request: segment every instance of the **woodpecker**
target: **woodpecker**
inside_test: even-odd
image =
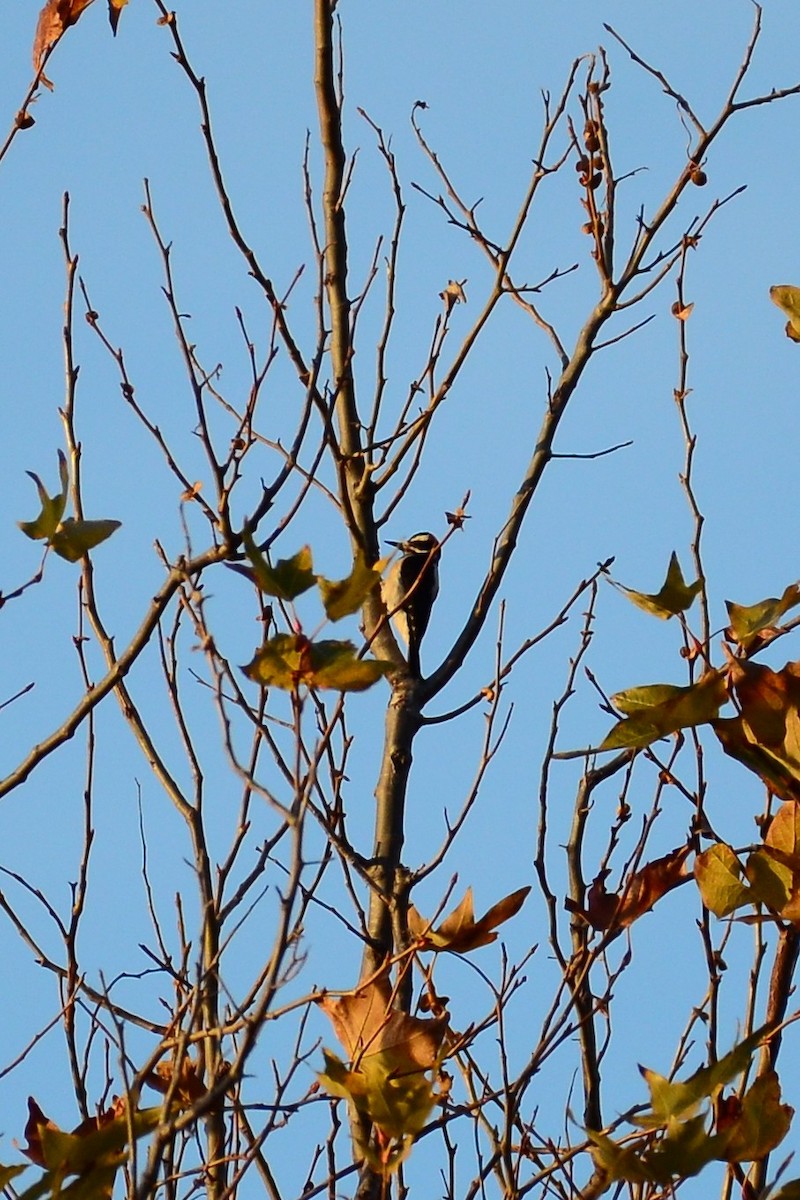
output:
[[[399,634],[408,647],[408,667],[418,676],[420,672],[420,643],[428,625],[433,605],[439,590],[439,570],[440,547],[437,538],[430,532],[415,533],[408,541],[388,542],[401,551],[401,556],[392,566],[383,586],[384,601]]]

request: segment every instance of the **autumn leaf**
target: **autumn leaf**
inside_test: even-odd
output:
[[[26,536],[34,540],[45,540],[55,553],[71,562],[78,561],[86,552],[107,539],[121,524],[115,520],[76,520],[72,518],[62,519],[66,504],[69,479],[66,458],[60,450],[58,454],[61,491],[50,497],[39,476],[32,472],[27,472],[36,485],[41,505],[40,515],[30,522],[18,522],[19,527]]]
[[[731,625],[727,633],[745,649],[750,649],[755,645],[767,640],[764,635],[773,631],[776,624],[785,613],[800,602],[800,583],[794,583],[786,588],[780,598],[772,597],[750,606],[742,606],[730,601],[725,601]]]
[[[739,1103],[736,1097],[726,1103],[719,1094],[724,1086],[746,1070],[757,1047],[766,1039],[766,1026],[751,1035],[721,1059],[697,1071],[686,1082],[671,1081],[657,1073],[640,1067],[651,1094],[651,1111],[633,1118],[633,1122],[647,1132],[640,1140],[621,1145],[604,1134],[588,1131],[595,1163],[607,1175],[608,1182],[653,1183],[666,1186],[675,1178],[684,1179],[695,1175],[712,1161],[743,1162],[763,1157],[783,1141],[793,1114],[790,1107],[780,1104],[780,1085],[772,1070],[757,1078]],[[715,1132],[709,1124],[710,1108],[697,1112],[701,1104],[716,1099],[717,1120]]]
[[[710,670],[696,683],[687,687],[659,684],[631,689],[613,696],[611,701],[622,711],[630,711],[631,715],[623,718],[606,736],[598,749],[643,748],[659,739],[682,729],[710,722],[716,717],[727,696],[723,672]]]
[[[604,1134],[588,1129],[586,1134],[592,1144],[592,1156],[596,1164],[606,1175],[609,1183],[624,1181],[635,1183],[650,1183],[655,1182],[644,1156],[631,1146],[623,1146]]]
[[[619,894],[607,892],[604,882],[607,872],[603,871],[588,890],[586,908],[582,909],[572,901],[567,903],[568,910],[579,914],[594,928],[601,930],[626,928],[641,916],[650,910],[661,897],[681,883],[689,876],[686,860],[692,850],[687,846],[682,846],[662,857],[649,863],[631,875]]]
[[[197,1074],[197,1064],[188,1057],[181,1061],[176,1074],[175,1065],[172,1061],[159,1063],[154,1072],[147,1076],[146,1081],[148,1085],[161,1094],[171,1093],[173,1100],[182,1108],[188,1107],[206,1093],[201,1077]]]
[[[24,1153],[36,1163],[46,1168],[47,1173],[31,1191],[42,1196],[42,1185],[54,1195],[67,1194],[98,1200],[111,1196],[117,1172],[127,1159],[126,1147],[132,1134],[137,1139],[155,1130],[163,1118],[162,1106],[128,1112],[125,1098],[117,1099],[110,1108],[84,1120],[70,1132],[63,1131],[50,1121],[31,1097],[28,1101],[29,1115],[25,1130],[26,1145],[22,1147]],[[67,1175],[79,1175],[79,1183],[68,1189],[62,1189],[62,1180]]]
[[[786,336],[795,342],[800,341],[800,288],[792,285],[776,285],[770,288],[769,294],[771,299],[789,318],[785,328]]]
[[[448,1016],[424,1019],[411,1016],[393,1007],[391,988],[385,973],[351,993],[339,998],[324,997],[318,1002],[333,1024],[334,1030],[349,1059],[349,1065],[328,1050],[324,1051],[325,1069],[319,1076],[320,1082],[330,1094],[346,1098],[381,1131],[382,1136],[396,1141],[398,1145],[375,1158],[382,1168],[393,1170],[407,1151],[409,1142],[423,1127],[437,1098],[429,1072],[439,1067]]]
[[[27,1164],[5,1165],[0,1164],[0,1191],[5,1191],[8,1187],[11,1181],[27,1169]]]
[[[638,591],[621,584],[616,584],[633,603],[645,611],[662,619],[668,619],[690,608],[703,585],[700,579],[688,585],[684,579],[676,553],[672,552],[665,581],[659,592],[655,594],[649,594]]]
[[[35,520],[28,522],[18,522],[19,527],[26,536],[34,540],[51,540],[60,523],[66,507],[68,483],[68,469],[65,455],[59,450],[58,455],[61,490],[51,498],[38,475],[30,471],[26,472],[36,485],[41,504],[41,512]]]
[[[779,1080],[774,1070],[768,1070],[758,1077],[742,1098],[740,1115],[729,1129],[729,1134],[723,1157],[725,1161],[735,1163],[756,1161],[762,1159],[780,1144],[788,1132],[794,1112],[790,1106],[780,1103],[781,1091]]]
[[[779,1191],[770,1191],[769,1196],[769,1200],[800,1200],[800,1179],[796,1179],[784,1184]]]
[[[729,666],[729,679],[740,709],[740,716],[712,721],[712,726],[725,751],[758,774],[773,792],[784,801],[800,801],[800,663],[788,663],[780,672],[753,662],[736,659]]]
[[[488,910],[483,917],[475,922],[472,887],[468,888],[461,902],[445,919],[437,930],[432,930],[413,905],[409,908],[408,918],[409,930],[413,936],[423,942],[425,948],[463,953],[494,942],[498,936],[495,928],[512,917],[520,910],[531,888],[526,886],[506,896]]]
[[[327,617],[332,621],[337,621],[358,611],[374,587],[380,583],[381,573],[389,560],[384,558],[373,566],[367,564],[362,552],[358,551],[351,574],[339,581],[330,581],[322,577],[317,579]]]
[[[764,845],[750,855],[746,865],[746,875],[750,883],[755,898],[784,919],[800,926],[800,814],[797,803],[787,802],[782,805],[771,820],[765,839]]]
[[[57,555],[71,562],[76,562],[90,550],[108,539],[122,524],[116,520],[77,520],[69,518],[62,522],[50,540],[50,544]]]
[[[83,12],[94,0],[48,0],[39,15],[33,46],[33,65],[36,72],[40,72],[44,61],[49,51],[59,40],[68,27],[75,24]],[[41,82],[52,90],[52,82],[41,74]]]
[[[680,321],[687,321],[692,312],[694,307],[694,302],[681,305],[679,301],[676,301],[671,308],[671,313]]]
[[[276,635],[263,644],[249,664],[241,668],[249,679],[266,686],[275,686],[291,692],[301,686],[350,692],[365,691],[394,668],[388,661],[359,657],[353,642],[327,640],[312,642],[301,633]]]
[[[127,5],[128,0],[108,0],[108,14],[112,32],[116,35],[118,23],[120,18],[122,9]]]
[[[395,1069],[404,1072],[430,1069],[438,1064],[442,1041],[448,1020],[447,1016],[424,1019],[410,1016],[392,1007],[392,991],[385,974],[340,998],[323,997],[318,1004],[332,1022],[336,1035],[352,1063],[361,1063],[365,1056],[378,1053],[389,1054],[393,1057]]]
[[[726,917],[744,904],[752,903],[756,898],[749,888],[742,882],[741,875],[742,869],[738,859],[730,846],[720,843],[697,855],[694,866],[694,875],[705,907],[719,917]]]
[[[754,1052],[765,1041],[770,1027],[764,1026],[742,1041],[727,1054],[710,1065],[697,1071],[685,1081],[672,1081],[647,1068],[639,1067],[650,1091],[651,1111],[634,1118],[634,1123],[643,1128],[652,1130],[665,1126],[671,1118],[687,1117],[693,1115],[698,1106],[747,1068]]]
[[[311,550],[309,546],[305,546],[290,558],[279,560],[274,567],[269,564],[255,544],[249,532],[244,532],[243,545],[252,566],[244,571],[264,593],[285,601],[292,601],[312,587],[317,579],[313,571]]]
[[[450,314],[454,306],[459,303],[466,303],[467,301],[464,285],[467,282],[466,279],[462,281],[450,280],[446,288],[440,293],[440,297],[444,302],[446,316]]]

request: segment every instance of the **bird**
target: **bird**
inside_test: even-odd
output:
[[[397,631],[408,648],[408,662],[410,670],[417,676],[420,672],[420,643],[429,623],[433,605],[439,590],[439,574],[440,544],[432,533],[425,531],[414,534],[409,540],[388,543],[401,551],[401,556],[391,567],[383,586],[383,598]]]

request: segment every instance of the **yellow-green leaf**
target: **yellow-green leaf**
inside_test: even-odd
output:
[[[366,690],[394,668],[389,661],[358,657],[355,646],[349,641],[331,641],[316,642],[312,648],[312,676],[309,681],[309,686],[346,692]]]
[[[648,1068],[640,1067],[640,1071],[647,1082],[651,1098],[651,1111],[634,1118],[635,1124],[647,1129],[655,1129],[665,1126],[672,1117],[690,1117],[699,1104],[746,1069],[754,1052],[765,1039],[768,1027],[764,1026],[755,1032],[716,1062],[695,1072],[687,1081],[671,1081]]]
[[[724,1135],[711,1135],[707,1128],[707,1114],[703,1113],[682,1122],[672,1117],[667,1124],[667,1133],[644,1157],[652,1174],[659,1183],[666,1184],[675,1177],[686,1178],[696,1175],[711,1162],[720,1157],[727,1140]]]
[[[786,335],[793,341],[800,341],[800,288],[792,285],[776,285],[770,288],[770,298],[783,312],[789,319],[785,328]]]
[[[633,1147],[620,1145],[604,1134],[588,1129],[586,1133],[592,1144],[592,1156],[597,1166],[605,1172],[610,1183],[624,1181],[637,1183],[655,1182],[647,1164]]]
[[[301,634],[280,634],[263,644],[251,662],[242,668],[247,677],[265,686],[276,686],[285,690],[293,690],[302,685],[311,688],[331,689],[345,692],[366,690],[392,669],[392,664],[386,661],[359,658],[352,641],[323,641],[314,643]]]
[[[683,693],[686,689],[677,685],[665,684],[655,684],[635,687],[619,692],[612,696],[612,702],[618,710],[628,716],[651,709],[668,701]]]
[[[630,588],[624,585],[619,585],[633,603],[642,609],[662,619],[667,619],[689,609],[702,587],[701,579],[688,585],[684,579],[676,553],[672,552],[665,581],[659,592],[655,594],[648,594]]]
[[[242,668],[246,676],[252,680],[265,686],[274,686],[287,690],[293,690],[303,682],[304,675],[308,669],[308,648],[310,644],[306,638],[301,635],[289,634],[279,634],[265,642],[255,655],[252,661]]]
[[[243,537],[243,545],[253,568],[253,579],[259,589],[269,595],[285,601],[292,601],[314,585],[316,578],[313,572],[311,550],[309,546],[304,546],[291,558],[279,560],[275,566],[270,566],[255,544],[250,533],[246,532]]]
[[[121,523],[116,520],[77,520],[70,518],[63,521],[50,540],[53,550],[60,556],[71,562],[76,562],[91,549],[105,541],[119,528]]]
[[[374,587],[379,584],[382,571],[388,560],[382,560],[373,566],[367,564],[361,551],[358,551],[350,575],[340,581],[330,581],[322,577],[317,579],[327,617],[332,621],[337,621],[358,611]]]
[[[599,748],[605,750],[624,748],[643,748],[655,741],[685,728],[707,723],[717,717],[720,708],[727,698],[723,674],[712,670],[691,686],[654,685],[630,690],[612,698],[615,703],[622,700],[620,707],[629,706],[632,714],[619,722],[604,739]],[[646,704],[648,695],[656,698],[654,703]]]
[[[704,905],[718,917],[726,917],[742,905],[752,902],[755,898],[741,879],[741,865],[730,846],[720,842],[695,857],[694,874]]]
[[[772,597],[750,606],[742,606],[730,601],[726,601],[731,631],[736,641],[745,648],[749,647],[764,630],[772,628],[789,609],[800,603],[800,584],[796,583],[787,587],[780,598]]]
[[[61,450],[58,454],[61,491],[50,497],[38,475],[32,472],[26,472],[36,485],[41,504],[41,512],[35,520],[28,522],[19,522],[19,528],[30,538],[36,540],[51,539],[60,523],[66,506],[68,483],[68,475],[66,458]]]
[[[745,869],[746,876],[751,886],[754,899],[763,904],[776,913],[782,913],[791,900],[793,888],[793,873],[791,868],[776,857],[767,847],[755,851],[749,856]]]

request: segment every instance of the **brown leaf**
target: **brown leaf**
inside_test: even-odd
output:
[[[779,671],[753,662],[736,659],[728,667],[728,679],[740,707],[740,716],[711,723],[725,751],[759,774],[773,793],[787,801],[800,801],[800,664],[792,661]]]
[[[113,34],[116,36],[117,28],[121,13],[122,8],[127,5],[128,0],[108,0],[108,15]]]
[[[24,1133],[27,1145],[22,1147],[24,1153],[36,1164],[44,1166],[45,1162],[42,1147],[40,1130],[42,1126],[57,1129],[56,1125],[45,1116],[33,1097],[28,1097],[28,1106],[29,1114]]]
[[[781,1085],[774,1070],[768,1070],[757,1078],[742,1098],[741,1111],[729,1131],[729,1138],[723,1158],[729,1162],[757,1161],[763,1158],[782,1142],[788,1131],[794,1112],[793,1107],[781,1103]]]
[[[459,303],[466,303],[467,301],[464,285],[467,282],[466,279],[462,281],[450,280],[446,288],[440,293],[440,297],[444,302],[446,316],[450,314],[454,306]]]
[[[36,72],[40,71],[49,50],[61,37],[67,28],[76,23],[82,13],[94,0],[48,0],[39,15],[33,46],[33,64]],[[46,86],[52,89],[52,84],[43,74],[40,81]]]
[[[174,1087],[172,1094],[175,1101],[183,1108],[190,1107],[192,1103],[205,1093],[204,1085],[197,1072],[197,1064],[188,1058],[181,1062],[176,1081],[173,1086],[176,1065],[172,1062],[161,1062],[146,1080],[149,1086],[164,1096]]]
[[[393,1070],[401,1074],[426,1070],[437,1065],[442,1042],[448,1021],[447,1017],[424,1019],[412,1017],[391,1006],[391,987],[384,974],[348,995],[335,999],[325,996],[319,1003],[332,1022],[336,1035],[354,1066],[375,1053],[391,1060]]]
[[[677,300],[671,307],[672,315],[676,317],[679,321],[686,321],[690,315],[694,307],[694,302],[682,305]]]
[[[433,931],[412,905],[409,910],[409,928],[413,935],[422,940],[428,948],[463,953],[494,942],[497,938],[495,927],[508,920],[519,911],[531,887],[524,887],[506,896],[488,910],[483,917],[475,922],[472,890],[470,886],[457,907],[447,916],[438,929]]]
[[[594,881],[587,894],[587,908],[583,911],[573,904],[569,906],[571,911],[579,912],[590,925],[599,930],[626,928],[642,915],[650,910],[662,896],[680,884],[690,874],[685,862],[691,851],[690,846],[682,846],[662,857],[647,864],[629,878],[621,894],[607,892],[604,885],[605,871]]]
[[[793,700],[796,706],[798,696],[797,677],[791,669],[792,664],[777,672],[764,665],[753,662],[735,660],[730,665],[729,678],[741,707],[741,711],[757,742],[766,747],[777,747],[783,742],[786,731],[786,713]]]

